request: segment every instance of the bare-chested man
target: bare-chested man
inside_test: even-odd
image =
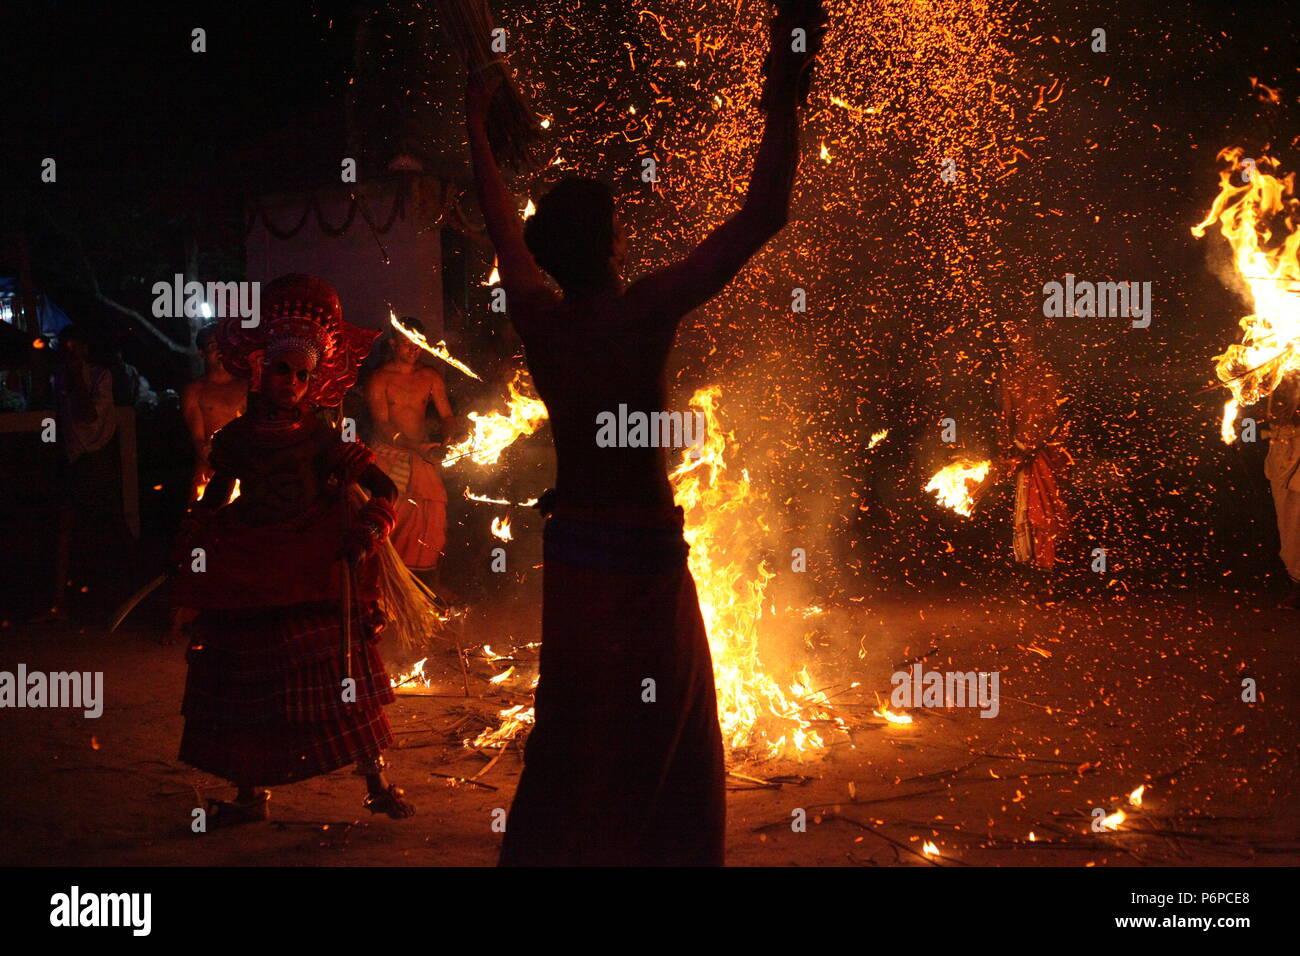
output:
[[[543,196],[525,227],[493,157],[486,122],[495,85],[482,72],[471,75],[467,97],[468,133],[480,204],[496,251],[509,318],[522,339],[536,387],[548,408],[557,460],[556,488],[542,499],[546,505],[542,640],[534,726],[526,747],[525,766],[506,826],[501,862],[508,865],[720,865],[724,860],[725,770],[709,647],[688,562],[681,509],[674,506],[663,447],[600,447],[596,441],[600,413],[664,413],[667,403],[666,366],[681,318],[713,297],[786,222],[798,154],[798,110],[825,23],[819,2],[787,3],[773,22],[763,102],[767,120],[742,209],[710,233],[686,258],[625,285],[621,273],[626,243],[611,191],[597,180],[568,177]],[[807,46],[791,41],[799,30]],[[554,292],[542,270],[559,284]]]
[[[1265,473],[1270,482],[1274,500],[1281,545],[1280,554],[1288,576],[1290,586],[1279,607],[1287,609],[1300,609],[1300,373],[1290,373],[1269,396],[1268,411],[1270,426],[1269,452],[1265,464]]]
[[[192,504],[201,497],[213,474],[209,461],[212,437],[230,421],[243,415],[246,410],[249,380],[236,378],[226,368],[221,359],[215,336],[215,326],[206,326],[198,331],[195,342],[205,366],[203,375],[184,387],[181,394],[181,408],[194,450],[195,460],[189,491],[189,500]],[[171,613],[169,630],[158,639],[166,645],[180,642],[183,630],[197,613],[190,609],[177,607]]]
[[[1057,478],[1071,460],[1057,440],[1061,424],[1058,373],[1041,354],[1027,329],[1011,329],[1011,352],[999,391],[1002,411],[999,433],[1004,474],[1015,475],[1015,504],[1013,530],[1013,550],[1016,561],[1041,569],[1052,569],[1056,559],[1056,547],[1067,531],[1068,519],[1057,485]]]
[[[389,539],[407,566],[431,587],[436,585],[436,570],[445,547],[447,494],[439,472],[444,443],[458,440],[460,431],[447,396],[444,380],[438,370],[418,363],[420,348],[393,330],[387,339],[388,359],[373,373],[365,389],[372,422],[372,447],[378,464],[398,486],[397,524]],[[430,441],[425,416],[431,401],[441,421],[441,442]],[[403,317],[401,324],[424,335],[424,328],[417,319]]]
[[[200,330],[196,337],[196,345],[205,363],[204,375],[184,387],[181,398],[182,410],[195,452],[196,460],[190,488],[190,501],[196,501],[213,474],[208,462],[212,436],[229,422],[245,412],[249,382],[233,376],[222,364],[212,326]]]

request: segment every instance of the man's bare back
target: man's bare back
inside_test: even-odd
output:
[[[599,447],[595,441],[597,416],[626,405],[629,413],[665,411],[667,402],[666,366],[680,316],[674,309],[650,312],[638,283],[608,296],[577,302],[557,299],[517,311],[513,317],[525,346],[528,363],[540,396],[547,404],[557,458],[556,501],[560,504],[593,507],[627,505],[652,508],[672,504],[672,492],[667,477],[667,450],[661,447]]]
[[[714,229],[684,258],[624,286],[621,274],[624,257],[624,231],[606,186],[604,198],[596,181],[572,177],[563,203],[583,202],[596,218],[554,216],[560,232],[538,237],[535,257],[488,142],[486,119],[495,88],[493,74],[471,74],[467,92],[467,127],[479,201],[497,255],[509,316],[524,343],[528,364],[549,413],[557,459],[556,504],[574,507],[642,507],[654,509],[672,505],[665,449],[654,447],[600,447],[595,440],[600,413],[666,412],[666,364],[681,318],[719,293],[754,254],[786,224],[799,149],[797,111],[821,37],[822,12],[815,3],[800,9],[807,20],[791,19],[788,9],[771,22],[772,46],[763,98],[766,117],[748,190],[739,212]],[[579,269],[561,250],[597,231],[608,245],[606,261],[583,261]],[[543,198],[527,229],[534,230],[546,216],[546,204],[567,185],[562,182]],[[807,46],[798,56],[788,52],[795,27],[807,35]],[[563,291],[557,293],[542,273],[544,266]]]

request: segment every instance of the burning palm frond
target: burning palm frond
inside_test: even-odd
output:
[[[542,125],[515,83],[502,54],[493,50],[493,31],[498,27],[486,0],[438,0],[441,24],[468,71],[499,71],[504,79],[493,98],[488,117],[488,136],[495,155],[502,164],[518,169],[532,168],[537,164],[531,150],[540,138]]]

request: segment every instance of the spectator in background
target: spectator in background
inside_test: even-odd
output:
[[[105,363],[98,361],[86,332],[74,325],[61,331],[59,349],[65,364],[54,373],[53,382],[57,409],[56,434],[61,469],[58,484],[60,498],[53,598],[46,619],[67,619],[66,596],[70,577],[73,536],[77,535],[81,556],[98,556],[107,565],[110,551],[123,546],[129,540],[121,505],[112,373]]]
[[[134,365],[127,363],[119,347],[114,347],[108,357],[108,366],[113,378],[114,405],[133,408],[138,414],[156,410],[158,403],[158,396],[152,389],[149,382]]]
[[[194,449],[196,458],[189,499],[192,502],[198,499],[212,474],[208,459],[213,435],[233,419],[243,414],[247,404],[248,380],[235,378],[222,362],[215,338],[213,325],[200,330],[196,337],[196,344],[205,364],[204,375],[184,387],[181,397],[181,407]]]

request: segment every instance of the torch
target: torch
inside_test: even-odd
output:
[[[540,137],[540,122],[513,81],[501,52],[493,49],[493,34],[498,29],[486,0],[437,0],[442,25],[464,65],[470,71],[498,71],[504,79],[492,100],[487,125],[489,141],[495,155],[501,163],[516,169],[527,169],[536,165],[531,150]]]
[[[770,110],[774,94],[772,86],[783,70],[792,68],[797,71],[796,92],[798,104],[806,104],[816,55],[820,50],[828,19],[821,0],[774,0],[777,15],[771,22],[771,45],[764,65],[765,81],[760,101],[761,109]]]

